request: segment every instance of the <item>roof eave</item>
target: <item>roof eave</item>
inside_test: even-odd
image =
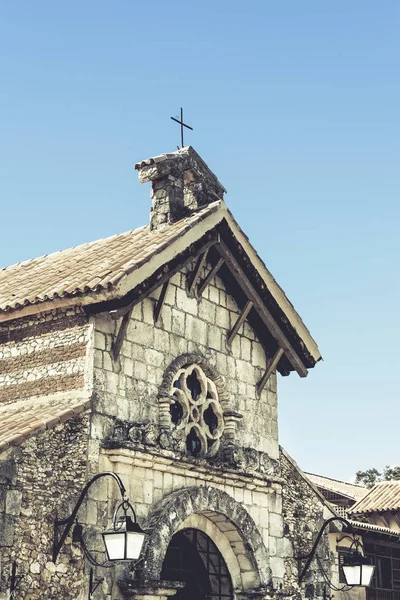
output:
[[[122,298],[131,290],[142,283],[153,273],[163,265],[197,241],[225,220],[234,237],[241,246],[271,295],[287,320],[293,333],[301,342],[315,363],[322,359],[317,345],[307,328],[289,300],[251,244],[226,206],[225,201],[217,201],[209,205],[210,212],[173,241],[140,265],[135,265],[130,272],[120,277],[114,284],[96,292],[92,291],[81,292],[27,305],[16,309],[0,313],[0,323],[49,310],[74,306],[87,306],[98,303]]]
[[[262,278],[267,288],[274,298],[278,305],[284,313],[294,331],[302,341],[315,362],[315,363],[323,359],[315,341],[299,315],[281,287],[279,285],[258,254],[246,235],[240,227],[230,211],[226,207],[226,219],[232,231],[249,257],[254,266]]]

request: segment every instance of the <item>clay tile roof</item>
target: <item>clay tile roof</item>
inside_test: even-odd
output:
[[[356,530],[361,529],[374,532],[382,533],[400,538],[400,531],[393,530],[387,527],[380,526],[370,523],[366,523],[358,521],[351,519],[347,519],[350,523]]]
[[[339,494],[343,495],[358,501],[365,497],[369,490],[363,486],[349,483],[310,473],[306,473],[307,476],[313,484],[320,488]]]
[[[400,510],[400,481],[385,481],[375,485],[364,498],[351,507],[351,513],[354,514],[367,513],[381,511]]]
[[[90,408],[90,402],[87,396],[77,397],[76,390],[72,395],[71,392],[49,396],[44,399],[33,398],[17,401],[7,405],[0,406],[0,453],[11,446],[19,445],[32,436],[37,435],[47,429],[50,429],[72,417],[81,413]]]
[[[192,214],[186,218],[155,231],[151,232],[148,226],[57,252],[0,269],[0,312],[5,312],[25,306],[37,304],[58,298],[79,296],[91,292],[95,293],[111,289],[155,254],[161,251],[197,223],[220,207],[216,202]]]

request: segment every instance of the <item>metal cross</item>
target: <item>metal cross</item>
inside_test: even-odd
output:
[[[180,120],[176,118],[172,117],[170,118],[181,125],[181,141],[182,149],[184,146],[184,137],[183,133],[184,129],[183,128],[185,127],[193,131],[193,128],[183,122],[183,109],[181,106],[180,111]]]

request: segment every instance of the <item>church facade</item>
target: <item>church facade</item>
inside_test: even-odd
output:
[[[1,591],[5,599],[12,584],[15,599],[89,598],[89,574],[97,586],[91,598],[161,600],[172,597],[182,600],[261,600],[276,597],[322,597],[325,589],[323,573],[313,564],[302,586],[298,586],[299,557],[308,552],[323,520],[335,514],[278,444],[277,374],[306,376],[320,359],[319,349],[296,312],[224,204],[224,188],[192,147],[136,164],[141,183],[151,182],[152,208],[149,226],[3,269],[0,273],[0,515]],[[104,476],[91,486],[76,519],[83,531],[81,539],[68,536],[56,561],[51,560],[55,517],[68,517],[83,487],[95,474],[112,471],[122,479],[137,517],[147,534],[139,562],[108,567],[104,560],[101,532],[109,526],[120,493],[113,478]],[[319,552],[328,574],[334,570],[326,539]]]

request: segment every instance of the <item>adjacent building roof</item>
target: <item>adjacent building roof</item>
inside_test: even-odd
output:
[[[0,453],[9,447],[19,445],[30,437],[50,429],[74,416],[82,413],[90,408],[90,401],[87,394],[79,396],[76,391],[67,393],[57,394],[44,398],[30,398],[26,400],[20,400],[0,407]]]
[[[306,472],[306,474],[313,484],[320,488],[345,496],[356,501],[360,500],[368,493],[368,489],[363,486],[349,483],[334,479]]]
[[[351,513],[356,514],[400,510],[400,481],[385,481],[377,484],[370,490],[366,496],[351,507]]]
[[[350,523],[356,530],[359,529],[376,533],[382,533],[390,536],[394,536],[400,539],[400,531],[396,531],[387,527],[379,526],[371,523],[367,523],[358,521],[351,519],[347,519]]]

